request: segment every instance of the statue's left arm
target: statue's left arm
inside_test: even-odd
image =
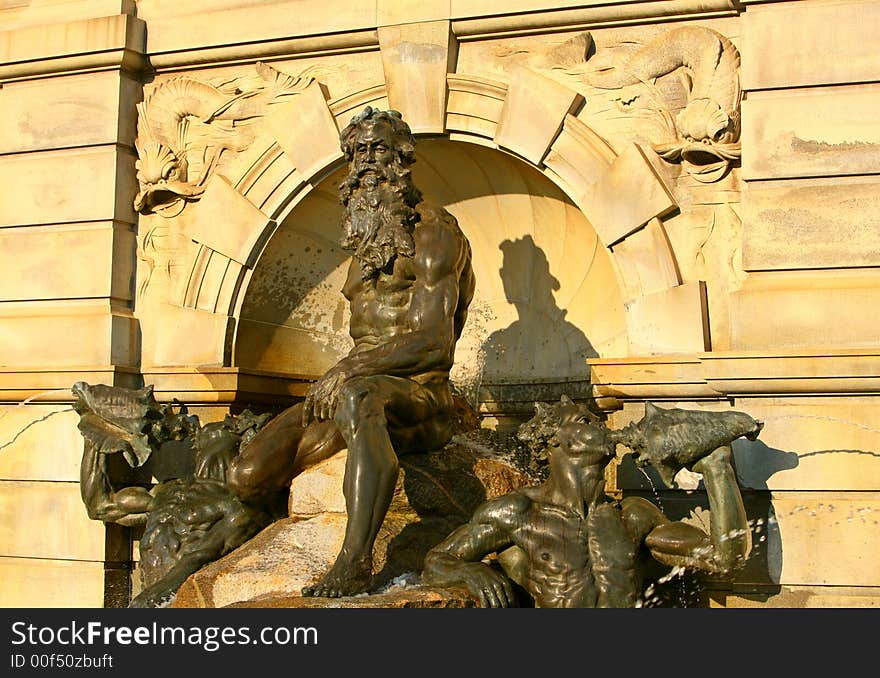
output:
[[[751,533],[734,469],[732,465],[732,452],[729,444],[716,449],[693,465],[692,470],[702,474],[710,505],[710,534],[706,535],[702,530],[680,522],[668,522],[657,527],[648,534],[645,542],[654,557],[659,561],[668,565],[690,567],[714,574],[727,576],[743,565],[751,552]]]

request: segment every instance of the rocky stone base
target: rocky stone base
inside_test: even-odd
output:
[[[394,497],[373,551],[374,575],[369,595],[343,599],[300,598],[302,588],[315,582],[329,569],[341,547],[347,519],[342,488],[346,452],[340,454],[313,467],[292,481],[288,517],[273,524],[246,544],[191,576],[181,587],[171,607],[223,607],[227,606],[276,607],[468,607],[466,594],[455,595],[432,589],[407,587],[404,591],[389,591],[391,584],[403,575],[420,574],[427,551],[468,520],[476,508],[485,501],[536,482],[536,478],[502,450],[475,443],[473,439],[459,437],[436,453],[407,455],[401,459],[401,469]]]
[[[385,592],[334,599],[330,598],[308,598],[279,594],[267,594],[251,600],[232,604],[226,607],[233,608],[304,608],[313,609],[318,608],[327,609],[344,608],[353,609],[382,608],[405,609],[456,609],[478,607],[477,603],[464,589],[439,589],[418,585],[403,588],[394,587]]]

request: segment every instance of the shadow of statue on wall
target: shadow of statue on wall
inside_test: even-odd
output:
[[[800,461],[798,453],[774,448],[761,441],[740,440],[733,446],[737,473],[741,487],[750,489],[749,515],[752,520],[754,550],[745,574],[752,581],[764,585],[767,597],[779,592],[783,566],[783,542],[768,480],[778,472],[798,468]]]
[[[518,317],[510,326],[492,332],[483,344],[484,364],[482,385],[492,400],[515,409],[514,403],[521,403],[524,415],[531,413],[535,400],[557,400],[563,392],[576,399],[587,399],[591,396],[588,358],[598,357],[598,353],[582,330],[566,319],[567,311],[559,307],[554,295],[560,288],[560,282],[551,272],[546,254],[534,241],[530,234],[515,240],[505,240],[499,245],[504,257],[500,273],[506,298],[516,309]]]

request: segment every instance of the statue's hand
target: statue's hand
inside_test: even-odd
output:
[[[717,448],[707,455],[699,459],[687,467],[691,472],[703,474],[717,470],[730,465],[732,456],[731,446],[726,445]]]
[[[332,419],[335,414],[340,390],[342,386],[350,377],[349,373],[337,365],[331,369],[312,385],[307,394],[302,411],[302,425],[307,426],[313,418],[319,421]]]
[[[486,608],[513,607],[515,603],[515,597],[510,582],[507,577],[483,563],[463,563],[459,575],[471,594],[477,597],[482,607]]]

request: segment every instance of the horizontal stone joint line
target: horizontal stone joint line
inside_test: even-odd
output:
[[[841,173],[790,175],[767,177],[742,177],[746,185],[754,183],[765,183],[779,181],[792,181],[812,179],[825,179],[856,178],[860,177],[871,178],[880,176],[880,169],[876,172]]]
[[[872,78],[867,78],[862,80],[851,80],[826,83],[800,84],[790,84],[774,86],[747,88],[743,87],[743,94],[751,92],[784,92],[789,91],[822,90],[832,88],[866,85],[873,85],[880,84],[880,79]]]
[[[7,559],[13,559],[27,561],[63,562],[92,563],[103,564],[106,562],[102,560],[96,560],[73,558],[53,558],[41,556],[31,556],[15,554],[4,554],[0,553],[0,560]],[[117,562],[130,562],[128,561],[114,561]]]
[[[99,143],[69,145],[50,148],[38,148],[27,150],[23,150],[0,152],[0,158],[31,155],[36,155],[52,153],[61,154],[70,151],[93,149],[110,148],[114,147],[118,150],[125,152],[129,152],[133,158],[137,158],[137,153],[133,145],[126,144],[118,142],[97,142]]]

